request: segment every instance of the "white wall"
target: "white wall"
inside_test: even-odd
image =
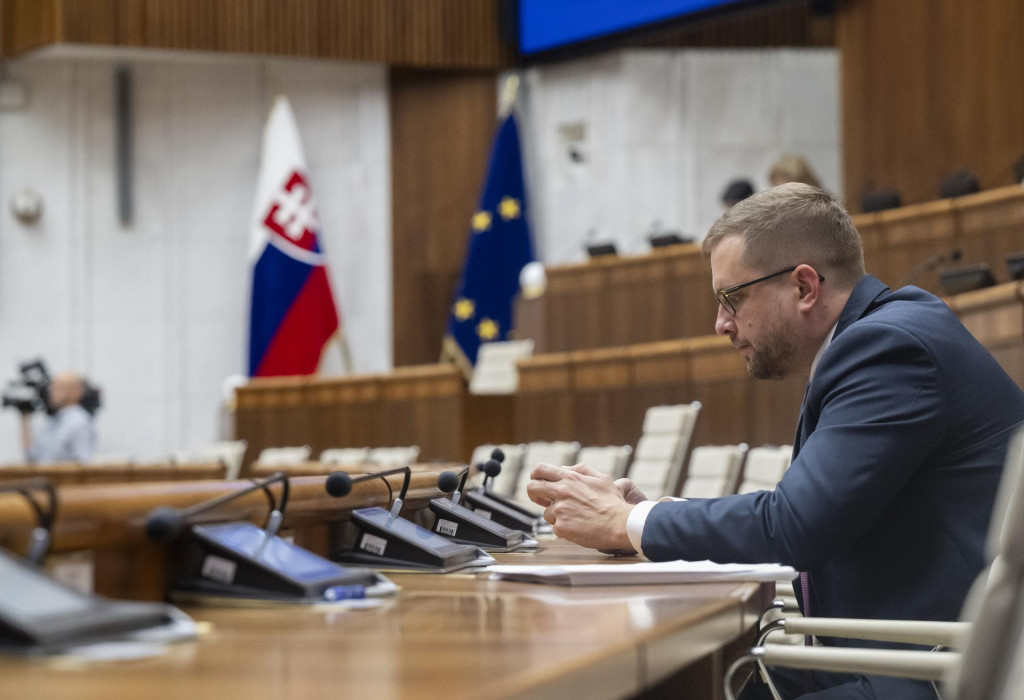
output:
[[[53,369],[80,368],[103,388],[105,406],[99,417],[99,451],[152,459],[171,450],[194,448],[218,438],[221,383],[228,375],[246,372],[250,272],[246,260],[262,130],[273,97],[282,90],[291,100],[305,145],[336,297],[351,346],[356,372],[382,371],[391,367],[390,187],[387,76],[383,66],[333,62],[81,49],[58,49],[8,63],[9,75],[29,90],[25,107],[0,111],[0,376],[14,376],[16,362],[42,355]],[[134,222],[123,228],[117,220],[112,78],[118,65],[131,67],[134,85]],[[38,191],[44,202],[43,218],[32,227],[18,223],[8,209],[12,195],[26,186]],[[20,459],[15,416],[11,410],[0,413],[0,462]]]
[[[594,240],[617,242],[620,252],[646,251],[645,234],[657,220],[663,228],[702,238],[721,212],[720,195],[730,180],[747,176],[757,188],[766,187],[769,165],[784,152],[798,152],[809,159],[827,189],[841,193],[838,76],[838,56],[834,50],[629,50],[528,70],[520,104],[536,243],[546,263],[583,259],[582,243],[590,231]],[[567,156],[567,146],[582,132],[583,163],[573,163]]]

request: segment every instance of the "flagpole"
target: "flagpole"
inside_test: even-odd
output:
[[[512,73],[506,77],[502,90],[499,106],[499,118],[504,119],[510,114],[515,105],[518,93],[520,82],[520,76],[516,73]]]

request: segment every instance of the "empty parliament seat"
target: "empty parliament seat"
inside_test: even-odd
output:
[[[694,448],[691,453],[686,476],[681,493],[682,498],[713,498],[725,496],[734,493],[748,448],[744,442],[738,445],[704,446]]]
[[[312,451],[310,446],[306,446],[265,448],[259,453],[258,461],[261,465],[268,466],[278,466],[300,464],[309,460]]]
[[[477,359],[469,385],[469,391],[473,394],[513,394],[518,387],[518,374],[516,363],[521,359],[529,358],[533,353],[535,342],[531,339],[483,343],[479,349]]]
[[[792,447],[788,445],[781,446],[763,446],[751,449],[748,454],[744,467],[742,480],[736,493],[748,493],[760,490],[773,490],[789,466],[792,456]]]
[[[561,466],[575,465],[580,446],[577,442],[554,441],[556,442],[535,442],[527,444],[522,467],[516,481],[516,487],[513,495],[515,499],[523,503],[530,503],[526,489],[532,471],[539,462]]]
[[[359,448],[332,448],[323,450],[320,455],[320,462],[325,464],[346,465],[357,465],[369,460],[371,450],[368,446]]]
[[[371,449],[367,460],[383,467],[398,467],[411,465],[417,463],[421,449],[417,446],[404,446],[400,447],[380,447]]]
[[[616,446],[588,447],[580,449],[576,462],[584,464],[615,479],[623,477],[626,472],[632,452],[632,447],[628,445]]]
[[[518,476],[522,467],[527,445],[517,444],[487,444],[476,447],[470,459],[470,483],[475,485],[481,483],[483,479],[483,473],[476,468],[490,460],[495,448],[500,448],[505,456],[501,472],[493,481],[491,486],[496,492],[510,496],[514,492]]]
[[[238,478],[241,470],[248,444],[246,440],[218,441],[196,451],[194,458],[199,461],[215,460],[223,463],[226,468],[226,479],[233,480]]]
[[[636,485],[648,498],[655,499],[673,495],[683,467],[695,425],[701,406],[700,402],[672,406],[656,406],[648,409],[643,426],[643,433],[638,443],[628,475]]]

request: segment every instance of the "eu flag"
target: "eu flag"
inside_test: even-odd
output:
[[[500,125],[492,147],[486,179],[479,205],[471,220],[471,233],[465,261],[450,310],[445,341],[445,354],[453,358],[467,373],[475,363],[480,345],[485,342],[507,340],[512,324],[513,300],[519,289],[519,274],[523,267],[534,259],[533,248],[526,216],[526,207],[519,136],[514,115],[509,114]]]

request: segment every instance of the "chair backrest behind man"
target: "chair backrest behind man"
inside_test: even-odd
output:
[[[742,473],[742,478],[736,493],[742,494],[762,490],[773,490],[789,466],[792,455],[792,446],[763,446],[751,449],[748,454]]]
[[[744,443],[737,445],[707,446],[696,447],[691,451],[686,478],[681,489],[681,498],[713,498],[722,497],[734,493],[742,466],[749,447]]]
[[[674,495],[680,479],[695,425],[701,406],[700,402],[672,406],[655,406],[648,409],[644,420],[642,436],[638,442],[628,474],[639,489],[652,499]]]

